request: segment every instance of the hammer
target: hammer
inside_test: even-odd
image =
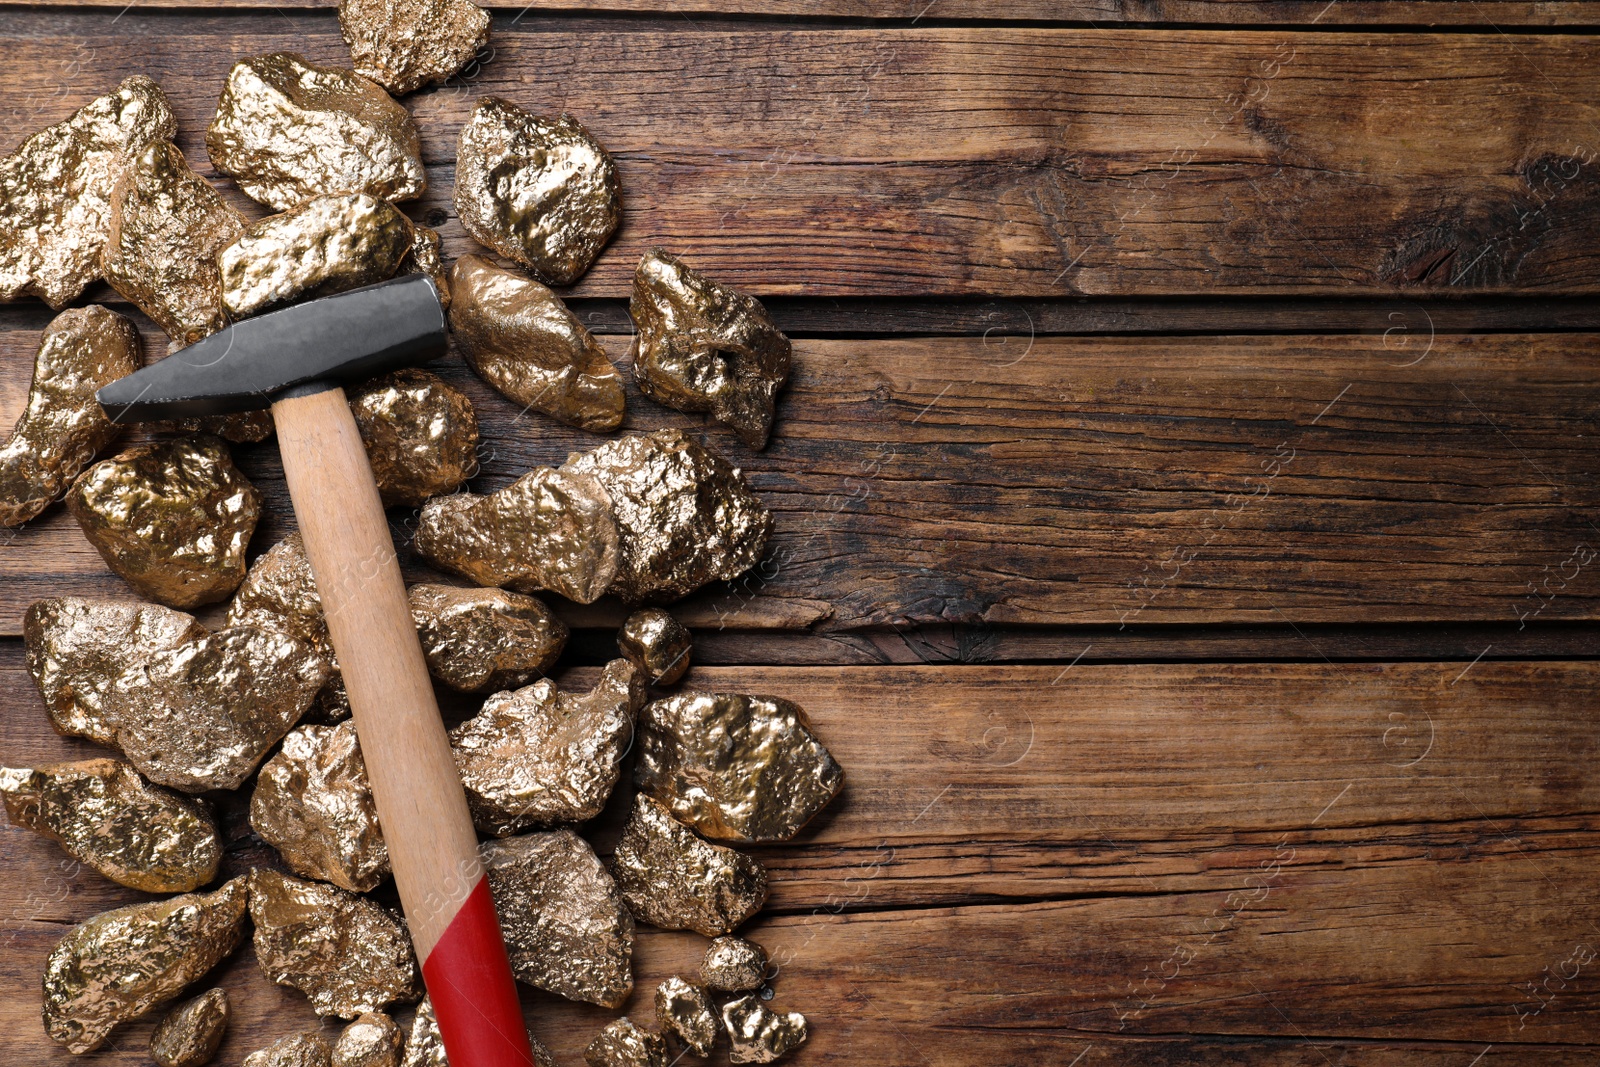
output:
[[[458,776],[415,627],[375,479],[342,386],[384,372],[429,361],[446,353],[447,321],[433,280],[413,275],[289,307],[241,321],[97,391],[97,399],[114,422],[212,416],[270,407],[274,417],[285,477],[345,685],[401,901],[451,1067],[533,1067],[532,1054],[462,784]]]

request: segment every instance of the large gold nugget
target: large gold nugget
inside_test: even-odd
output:
[[[617,641],[620,652],[638,669],[649,684],[666,686],[677,682],[689,667],[692,641],[689,631],[665,610],[647,608],[630,613],[618,634]]]
[[[639,757],[634,776],[639,787],[667,805],[677,817],[708,837],[731,842],[773,842],[790,840],[843,786],[843,771],[811,730],[803,708],[777,697],[685,691],[646,705],[639,722]]]
[[[538,598],[499,589],[469,589],[421,583],[408,589],[410,605],[431,674],[454,689],[465,692],[494,692],[521,687],[547,672],[555,663],[568,640],[569,630]]]
[[[594,689],[583,695],[559,693],[548,678],[516,692],[499,693],[487,700],[479,714],[450,731],[451,746],[475,822],[481,831],[502,837],[532,827],[584,821],[599,815],[619,778],[621,761],[631,744],[634,716],[645,690],[632,665],[621,659],[610,662]]]
[[[614,855],[612,867],[624,899],[635,918],[667,930],[690,929],[711,937],[727,934],[758,911],[767,899],[768,881],[764,868],[754,859],[735,850],[703,841],[648,795],[636,794],[633,810]]]
[[[433,499],[422,510],[413,547],[429,562],[484,586],[506,586],[522,592],[551,591],[580,603],[590,603],[608,590],[618,570],[618,533],[607,496],[593,478],[541,467],[488,497],[461,493]]]
[[[224,310],[234,318],[241,318],[289,301],[323,296],[379,282],[394,275],[412,247],[411,221],[386,202],[361,193],[315,197],[279,214],[252,223],[238,239],[218,252]]]
[[[175,120],[160,86],[145,76],[126,78],[117,90],[93,100],[68,119],[30,136],[14,153],[0,161],[0,302],[32,293],[58,309],[76,297],[99,275],[99,258],[107,237],[110,194],[124,167],[151,143],[170,139],[176,132]]]
[[[216,1053],[224,1037],[231,1013],[231,1006],[227,992],[221,988],[213,988],[197,997],[177,1005],[165,1015],[152,1031],[150,1045],[152,1059],[161,1067],[203,1067]]]
[[[482,846],[482,854],[513,972],[519,980],[570,999],[614,1007],[620,1006],[632,990],[631,959],[635,926],[612,877],[586,841],[567,829],[488,842]]]
[[[537,410],[567,424],[594,432],[615,430],[623,421],[625,401],[621,378],[594,337],[547,287],[517,272],[500,268],[482,256],[468,255],[457,259],[450,272],[452,332],[474,370],[500,393],[526,409]]]
[[[731,428],[752,449],[765,448],[773,422],[775,396],[791,373],[791,345],[756,299],[730,288],[721,286],[657,248],[644,255],[635,274],[629,311],[638,329],[633,349],[634,377],[642,392],[660,403],[684,412],[709,412],[715,420]]]
[[[348,721],[332,727],[304,726],[289,732],[280,751],[262,767],[249,807],[251,828],[279,851],[294,872],[359,892],[371,891],[389,872],[389,860],[354,726]]]
[[[731,580],[761,560],[772,524],[770,511],[747,489],[739,470],[680,431],[665,428],[649,434],[624,437],[570,458],[559,470],[566,475],[591,475],[607,494],[620,534],[620,562],[611,590],[629,603],[677,599],[715,579]]]
[[[449,1067],[442,1038],[430,999],[425,996],[417,1008],[406,1046],[405,1055],[400,1067]],[[555,1059],[548,1049],[530,1034],[529,1041],[534,1067],[555,1067]]]
[[[19,526],[35,517],[60,496],[100,449],[108,446],[121,432],[122,426],[112,423],[93,395],[99,388],[138,369],[140,361],[139,335],[132,322],[98,305],[66,310],[46,327],[37,350],[27,406],[0,452],[0,526]]]
[[[221,857],[221,841],[211,814],[201,802],[149,785],[128,765],[112,759],[95,759],[34,768],[0,768],[0,790],[10,822],[57,841],[67,853],[121,885],[151,893],[187,893],[213,880]]]
[[[587,270],[622,219],[620,183],[611,157],[578,121],[564,114],[555,122],[530,113],[501,98],[483,97],[460,133],[453,199],[462,225],[477,242],[531,270],[540,280],[553,285],[570,285]]]
[[[331,193],[363,193],[389,202],[418,198],[427,187],[418,132],[409,112],[372,81],[348,69],[315,67],[298,54],[283,52],[242,60],[233,65],[218,101],[217,113],[206,133],[206,148],[216,169],[233,177],[245,195],[282,212],[314,196]]]
[[[259,557],[251,567],[229,606],[226,617],[227,626],[246,625],[288,633],[312,647],[329,672],[328,680],[316,699],[327,719],[336,721],[350,715],[348,699],[338,667],[313,575],[299,533],[288,536]]]
[[[244,935],[247,892],[242,877],[209,894],[192,894],[128,906],[103,913],[74,928],[51,952],[44,972],[44,1024],[49,1037],[77,1055],[99,1048],[118,1024],[138,1017],[161,1002],[172,999],[233,952]]]
[[[331,1067],[398,1067],[404,1042],[404,1036],[393,1019],[382,1011],[363,1014],[341,1032],[332,1049]]]
[[[731,1040],[730,1062],[737,1064],[774,1062],[806,1041],[808,1034],[806,1018],[798,1012],[778,1013],[769,1010],[758,996],[746,996],[727,1002],[722,1009],[722,1020]]]
[[[663,1031],[674,1033],[699,1057],[709,1058],[721,1026],[714,1005],[706,989],[692,984],[679,976],[675,975],[660,983],[655,992],[654,1003],[657,1022]]]
[[[468,396],[428,371],[410,367],[371,379],[352,391],[349,399],[384,505],[419,506],[429,498],[455,490],[477,471],[478,423]]]
[[[107,281],[181,345],[189,345],[227,326],[221,302],[221,283],[215,255],[244,231],[244,221],[203,178],[192,171],[177,146],[165,141],[152,144],[126,168],[112,192],[108,240],[100,260]]]
[[[254,948],[261,969],[272,981],[304,991],[317,1014],[353,1019],[364,1013],[382,1010],[391,1003],[414,1001],[423,993],[409,935],[403,923],[379,905],[336,887],[294,879],[278,872],[258,869],[250,874],[250,913],[255,925]]]
[[[248,1054],[243,1061],[243,1067],[331,1067],[331,1049],[325,1038],[318,1032],[312,1031],[279,1039],[271,1045]]]
[[[629,1017],[625,1016],[607,1026],[586,1049],[584,1054],[587,1067],[669,1067],[671,1060],[670,1052],[664,1035],[637,1027]]]
[[[86,537],[112,569],[142,595],[172,607],[185,608],[222,601],[239,586],[246,572],[245,551],[260,514],[261,495],[234,465],[226,444],[213,437],[173,438],[137,447],[89,467],[74,484],[66,500]]]
[[[356,71],[400,96],[426,84],[446,80],[466,66],[489,41],[490,16],[467,0],[340,0],[339,13],[342,34],[350,50]]]

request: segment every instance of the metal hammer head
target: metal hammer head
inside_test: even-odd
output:
[[[284,390],[310,382],[354,382],[394,369],[426,363],[446,352],[447,327],[437,288],[429,276],[412,275],[300,304],[241,321],[99,390],[96,397],[113,422],[161,420],[234,413],[268,407]]]

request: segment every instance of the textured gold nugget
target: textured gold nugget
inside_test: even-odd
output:
[[[331,1060],[331,1050],[326,1040],[318,1032],[307,1032],[279,1039],[270,1046],[251,1053],[244,1058],[243,1067],[329,1067]]]
[[[448,271],[444,264],[440,236],[437,231],[421,225],[413,224],[413,241],[410,253],[402,267],[400,274],[426,274],[433,279],[438,290],[441,306],[448,311],[452,302]]]
[[[418,198],[427,187],[418,132],[409,112],[374,82],[346,69],[316,67],[297,54],[282,52],[239,61],[231,69],[206,136],[207,153],[218,170],[231,176],[247,196],[282,212],[311,197],[331,193],[362,193],[391,202]]]
[[[106,240],[111,192],[124,167],[151,143],[170,139],[176,131],[176,123],[161,88],[148,77],[136,76],[125,79],[117,90],[93,100],[68,119],[30,136],[14,153],[0,161],[0,301],[31,293],[58,309],[76,297],[99,275],[99,258]]]
[[[663,404],[684,412],[709,412],[715,420],[733,429],[744,443],[754,449],[764,448],[770,435],[776,394],[788,378],[791,366],[791,345],[756,299],[714,282],[657,248],[644,255],[636,271],[629,310],[638,330],[633,349],[635,380],[644,394]]]
[[[664,1032],[674,1033],[697,1055],[703,1058],[710,1055],[720,1029],[715,1007],[707,990],[675,975],[660,983],[655,993],[654,1003],[657,1022]]]
[[[392,1018],[381,1012],[370,1012],[362,1015],[343,1030],[332,1048],[331,1067],[398,1067],[405,1037]]]
[[[377,904],[336,887],[294,879],[274,871],[256,870],[250,876],[250,913],[255,925],[254,949],[263,972],[275,983],[296,988],[308,996],[316,1013],[352,1019],[364,1013],[382,1010],[391,1003],[414,1001],[422,991],[409,935],[401,922]]]
[[[234,465],[226,445],[212,436],[163,440],[131,449],[88,468],[75,482],[67,498],[70,511],[109,567],[141,594],[172,607],[186,608],[221,601],[239,585],[246,573],[245,551],[260,514],[260,494]]]
[[[228,993],[223,988],[214,988],[171,1009],[153,1029],[150,1040],[151,1056],[159,1067],[201,1067],[215,1055],[224,1037],[231,1013]]]
[[[431,497],[455,490],[477,471],[478,423],[468,396],[430,372],[411,367],[383,375],[352,390],[349,399],[384,505],[418,506]]]
[[[638,786],[667,805],[675,816],[710,838],[738,842],[788,841],[840,791],[844,772],[812,732],[803,709],[792,702],[773,697],[687,691],[650,703],[639,716],[639,758],[634,775]]]
[[[777,1013],[767,1008],[758,996],[746,996],[726,1003],[722,1009],[723,1023],[731,1038],[730,1063],[773,1063],[806,1041],[808,1034],[805,1017],[797,1012]]]
[[[542,282],[564,286],[577,280],[588,268],[620,223],[622,212],[619,180],[612,158],[579,122],[566,114],[554,121],[526,112],[502,98],[483,97],[460,133],[453,199],[462,224],[477,242],[531,270]]]
[[[379,83],[398,96],[429,83],[443,81],[464,68],[489,41],[490,16],[467,0],[341,0],[339,7],[340,26],[358,73]]]
[[[755,859],[731,849],[704,841],[670,815],[666,808],[642,793],[636,795],[633,810],[614,855],[612,867],[626,904],[637,919],[667,930],[691,929],[711,937],[727,934],[756,913],[767,899],[768,884],[766,872]]]
[[[643,685],[632,666],[622,659],[609,663],[596,687],[584,695],[560,693],[548,679],[514,692],[500,693],[487,700],[479,714],[450,731],[451,746],[476,825],[483,832],[502,837],[530,827],[582,821],[598,816],[620,775],[620,764],[632,738],[634,715],[643,697]]]
[[[469,255],[458,258],[451,270],[451,329],[474,370],[498,392],[527,409],[537,410],[567,424],[597,433],[616,429],[623,421],[625,401],[621,378],[594,337],[547,287],[517,272],[503,269],[481,256]]]
[[[138,369],[140,358],[139,336],[132,322],[98,305],[66,310],[45,327],[36,356],[26,409],[0,451],[0,526],[16,526],[33,519],[62,494],[101,448],[108,446],[123,429],[112,423],[93,396],[99,388]]]
[[[411,222],[388,203],[365,194],[321,195],[251,224],[240,237],[219,252],[223,306],[228,315],[238,319],[292,300],[324,296],[378,282],[394,275],[409,252],[413,239]]]
[[[533,597],[497,589],[470,589],[421,583],[408,589],[412,613],[431,674],[453,688],[465,692],[495,692],[520,687],[545,673],[557,661],[570,632],[543,602]]]
[[[288,633],[311,647],[330,674],[317,699],[324,715],[334,721],[350,715],[348,700],[338,668],[313,575],[300,536],[297,532],[279,542],[256,560],[236,592],[226,615],[227,626],[251,626]]]
[[[233,952],[243,937],[247,895],[243,879],[235,879],[211,894],[190,894],[116,909],[99,915],[74,928],[49,955],[44,974],[44,1024],[50,1038],[77,1055],[99,1048],[118,1024],[136,1018],[158,1004],[176,996]]]
[[[282,854],[291,869],[300,875],[329,882],[359,893],[373,889],[389,872],[389,860],[354,726],[348,721],[332,727],[307,726],[294,729],[285,738],[281,750],[262,767],[250,804],[250,826]]]
[[[689,667],[692,641],[689,631],[667,612],[659,609],[649,608],[633,612],[627,618],[616,639],[620,650],[650,684],[666,686],[677,682]]]
[[[735,936],[722,936],[713,940],[706,952],[701,969],[701,978],[705,985],[714,990],[734,992],[746,992],[758,989],[765,981],[768,959],[764,950],[757,944]]]
[[[111,194],[109,233],[100,261],[107,281],[181,345],[189,345],[228,325],[222,306],[220,274],[215,255],[242,234],[245,220],[225,203],[216,190],[189,167],[179,148],[167,141],[151,144],[128,165]]]
[[[221,842],[209,810],[199,802],[147,784],[129,765],[110,759],[95,759],[33,768],[0,768],[0,790],[10,822],[57,841],[68,854],[121,885],[151,893],[187,893],[213,880],[221,855]]]
[[[482,855],[513,971],[519,980],[570,999],[614,1007],[620,1006],[632,990],[631,959],[635,926],[612,876],[586,842],[568,829],[492,841],[482,845]]]
[[[668,1067],[671,1058],[665,1037],[658,1033],[639,1028],[625,1016],[607,1026],[586,1049],[584,1054],[587,1067]]]
[[[400,1067],[449,1067],[436,1016],[432,1008],[430,999],[424,997],[417,1009],[406,1045],[405,1055]],[[533,1061],[533,1067],[555,1067],[554,1056],[530,1033],[529,1040]]]

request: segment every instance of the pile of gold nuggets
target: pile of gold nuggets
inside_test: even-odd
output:
[[[318,595],[300,540],[291,535],[246,564],[262,496],[233,463],[229,443],[262,441],[273,432],[267,412],[170,423],[140,445],[95,462],[118,436],[93,394],[142,362],[136,325],[104,306],[65,307],[101,277],[168,334],[170,354],[246,316],[414,271],[436,279],[459,347],[478,376],[518,406],[596,434],[617,430],[625,415],[623,382],[603,349],[549,287],[577,281],[608,242],[623,216],[617,170],[606,150],[573,117],[543,118],[500,98],[482,98],[461,131],[453,201],[465,230],[490,253],[443,262],[439,237],[393,206],[422,195],[427,181],[412,115],[391,96],[452,77],[488,42],[489,17],[466,0],[344,0],[339,13],[353,68],[321,68],[290,52],[242,59],[229,72],[204,142],[213,166],[274,214],[252,221],[236,212],[175,148],[176,121],[158,84],[135,76],[0,160],[0,300],[35,295],[62,312],[43,331],[26,409],[0,451],[0,525],[20,526],[62,498],[90,543],[141,599],[54,598],[33,603],[24,620],[28,664],[56,731],[106,746],[120,757],[0,771],[9,820],[58,842],[74,859],[126,887],[167,897],[106,912],[74,928],[51,953],[43,980],[45,1031],[74,1054],[101,1048],[119,1024],[162,1009],[149,1049],[160,1067],[199,1067],[217,1052],[230,1016],[228,993],[203,981],[253,932],[254,956],[269,979],[302,992],[318,1014],[352,1021],[331,1044],[317,1032],[292,1034],[244,1059],[247,1067],[440,1067],[446,1062],[403,918],[368,895],[389,876],[389,861]],[[657,1029],[618,1018],[587,1047],[592,1067],[663,1067],[685,1051],[704,1057],[725,1040],[732,1063],[771,1063],[806,1040],[804,1016],[771,1010],[767,953],[735,933],[767,900],[767,871],[738,845],[789,841],[841,790],[842,772],[795,703],[771,696],[666,690],[690,665],[691,634],[658,604],[741,574],[763,558],[773,518],[735,466],[677,429],[617,437],[483,496],[462,490],[476,470],[478,424],[469,398],[430,372],[412,369],[371,380],[349,394],[386,505],[421,508],[413,547],[430,564],[473,585],[414,585],[409,601],[431,670],[442,685],[486,698],[450,735],[517,979],[570,999],[616,1008],[631,995],[635,921],[712,938],[697,976],[668,978],[654,993]],[[638,264],[631,300],[634,378],[644,395],[680,411],[705,413],[757,450],[770,438],[776,394],[790,374],[790,345],[758,302],[653,249]],[[631,607],[612,660],[589,692],[562,692],[548,679],[570,635],[540,591],[584,605],[610,593]],[[250,827],[281,854],[283,870],[256,868],[215,888],[224,847],[207,793],[248,788]],[[609,864],[575,830],[605,808],[631,756],[637,796]],[[222,627],[209,630],[185,610],[227,602]],[[417,1002],[409,1035],[385,1012]]]

